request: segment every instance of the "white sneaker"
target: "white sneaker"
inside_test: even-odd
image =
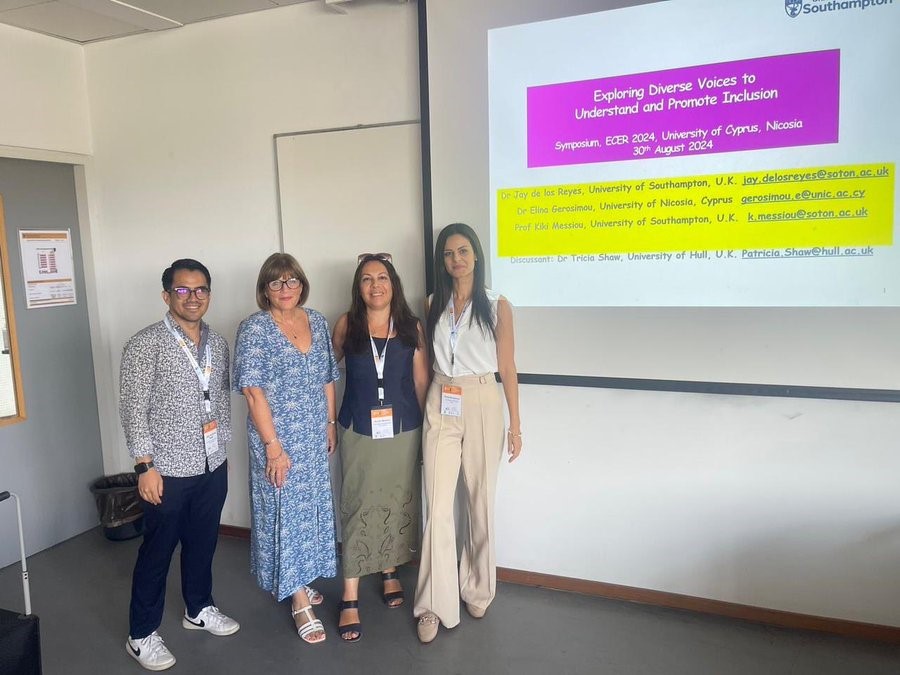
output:
[[[135,641],[129,636],[126,642],[126,650],[143,668],[153,671],[160,671],[170,668],[176,663],[176,659],[166,647],[162,638],[155,631],[146,637]]]
[[[204,630],[216,636],[225,636],[230,635],[238,631],[240,627],[239,623],[222,613],[217,607],[211,605],[202,609],[195,618],[190,618],[186,610],[182,623],[183,627],[192,630]]]

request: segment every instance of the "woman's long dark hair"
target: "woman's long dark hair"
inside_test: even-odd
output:
[[[434,332],[440,318],[450,301],[452,293],[452,278],[446,269],[444,261],[444,251],[448,237],[454,235],[460,235],[467,239],[471,245],[475,256],[475,265],[469,324],[476,323],[484,334],[489,334],[496,340],[495,319],[485,289],[484,253],[477,235],[471,227],[462,223],[453,223],[443,228],[439,234],[434,248],[434,291],[426,322],[427,343],[433,347]]]
[[[376,255],[366,255],[359,261],[353,280],[351,290],[351,305],[348,315],[348,325],[343,347],[345,353],[359,354],[370,349],[367,315],[367,308],[359,290],[363,267],[370,262],[377,262],[383,264],[388,274],[392,287],[392,296],[390,309],[397,338],[407,347],[419,348],[418,318],[413,314],[405,298],[401,281],[392,263]]]

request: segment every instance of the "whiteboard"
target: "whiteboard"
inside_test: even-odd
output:
[[[310,295],[305,305],[323,313],[332,327],[339,316],[350,309],[352,283],[359,253],[389,253],[404,287],[404,293],[414,313],[421,315],[424,304],[425,280],[424,273],[420,126],[417,121],[296,133],[275,136],[281,221],[282,251],[296,256],[309,280]],[[333,494],[340,494],[342,473],[339,467],[339,452],[331,458]],[[338,406],[343,396],[343,376],[337,386]]]
[[[421,315],[425,290],[423,245],[420,127],[416,121],[297,133],[275,136],[283,250],[297,257],[309,279],[311,293],[306,305],[324,313],[332,326],[338,317],[349,309],[351,285],[358,254],[390,252],[413,312]]]

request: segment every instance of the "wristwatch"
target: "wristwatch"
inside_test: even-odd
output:
[[[146,462],[142,462],[135,465],[134,468],[135,473],[140,475],[146,472],[155,466],[152,460]]]

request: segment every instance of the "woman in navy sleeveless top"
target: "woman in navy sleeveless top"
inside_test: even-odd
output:
[[[423,329],[406,302],[399,278],[387,254],[360,256],[351,291],[351,309],[337,321],[332,338],[337,360],[345,359],[346,385],[338,421],[341,433],[340,451],[343,479],[340,502],[344,583],[338,628],[344,641],[358,641],[362,633],[358,607],[358,578],[381,571],[384,603],[390,608],[399,607],[405,598],[395,568],[411,559],[419,546],[419,456],[421,444],[422,406],[429,376]]]

